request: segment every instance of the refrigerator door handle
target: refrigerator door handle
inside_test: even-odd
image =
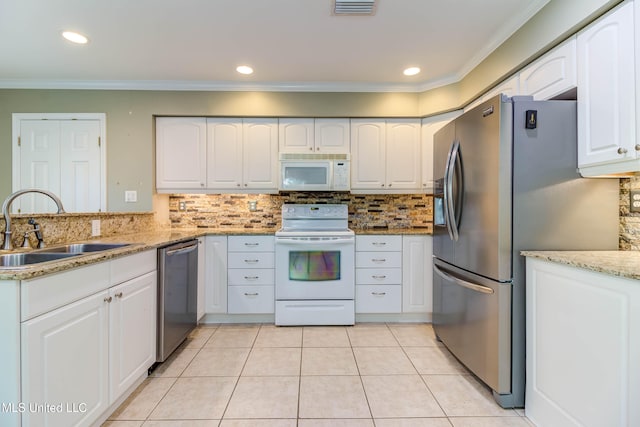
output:
[[[488,287],[473,283],[456,277],[447,273],[440,269],[437,265],[433,265],[434,271],[440,276],[446,280],[454,282],[459,285],[474,291],[487,294],[493,294],[494,290]]]
[[[451,217],[451,212],[453,208],[453,194],[452,190],[453,184],[453,178],[452,163],[454,146],[456,141],[454,141],[450,146],[445,167],[443,186],[443,206],[445,223],[447,228],[447,231],[451,240],[457,240],[454,236],[451,224],[452,224]]]

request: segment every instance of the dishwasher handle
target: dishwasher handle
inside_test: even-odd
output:
[[[195,243],[192,244],[188,246],[180,246],[174,249],[171,249],[174,247],[168,247],[166,250],[165,255],[168,256],[180,255],[192,252],[192,251],[197,250],[198,244],[196,240]]]

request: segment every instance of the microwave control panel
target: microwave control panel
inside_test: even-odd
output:
[[[333,168],[333,190],[340,191],[345,191],[350,190],[350,166],[349,162],[345,161],[334,161]]]

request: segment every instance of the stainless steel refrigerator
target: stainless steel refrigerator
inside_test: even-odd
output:
[[[618,179],[583,179],[577,172],[576,101],[533,101],[531,97],[508,97],[499,95],[465,113],[436,133],[434,141],[434,227],[433,290],[434,304],[433,325],[437,336],[462,363],[492,389],[496,400],[502,407],[523,407],[525,384],[525,263],[520,250],[615,250],[618,246]]]

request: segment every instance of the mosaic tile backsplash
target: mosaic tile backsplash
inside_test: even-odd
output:
[[[292,192],[275,195],[253,194],[189,195],[171,195],[169,201],[171,227],[261,228],[279,228],[281,221],[281,207],[283,203],[343,203],[349,205],[349,226],[353,229],[369,229],[373,228],[392,229],[419,227],[431,228],[433,215],[432,196],[420,194],[392,195],[359,195],[346,193],[300,192]],[[249,202],[256,202],[257,210],[253,212],[249,210]],[[180,203],[184,203],[184,210],[180,210]]]
[[[640,190],[640,177],[633,177],[631,178],[624,178],[620,180],[620,219],[619,248],[622,250],[640,250],[640,213],[630,213],[630,202],[629,195],[631,190]]]

